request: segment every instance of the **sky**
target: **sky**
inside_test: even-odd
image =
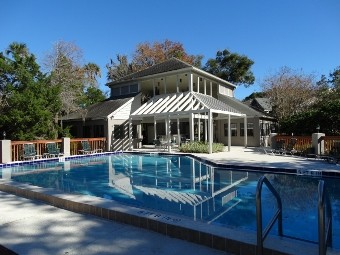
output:
[[[286,66],[308,74],[313,73],[318,78],[323,74],[327,75],[340,65],[340,0],[234,0],[171,0],[167,1],[157,0],[40,0],[2,0],[0,20],[0,52],[4,51],[13,42],[25,43],[30,51],[37,57],[38,62],[41,66],[46,55],[52,51],[53,45],[59,41],[73,42],[83,51],[84,63],[93,62],[101,67],[102,76],[99,80],[100,88],[104,91],[108,91],[106,76],[107,72],[106,64],[118,54],[131,56],[139,43],[169,40],[182,43],[187,53],[204,56],[202,63],[204,65],[209,58],[214,58],[217,51],[227,49],[231,52],[246,56],[254,61],[252,68],[256,81],[251,87],[238,86],[235,91],[235,97],[241,100],[252,93],[261,91],[261,83],[265,78],[278,72],[281,67]]]

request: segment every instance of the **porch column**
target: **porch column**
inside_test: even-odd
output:
[[[176,75],[176,92],[179,93],[179,77],[180,76]]]
[[[205,129],[204,133],[205,131],[205,141],[206,143],[208,139],[207,138],[207,120],[206,116],[207,118],[207,113],[203,113],[205,114],[204,124],[205,126],[204,130]]]
[[[212,82],[210,82],[210,96],[212,96]]]
[[[157,138],[157,123],[155,117],[154,119],[154,140],[158,139]]]
[[[166,78],[165,76],[163,80],[164,90],[164,94],[168,93],[167,92],[167,87]]]
[[[200,119],[201,115],[199,115],[198,122],[198,141],[200,141],[200,132],[201,134],[200,125]]]
[[[209,109],[208,116],[208,126],[209,140],[209,144],[208,148],[209,154],[212,154],[212,150],[213,136],[213,128],[212,113]]]
[[[138,139],[137,143],[138,141],[138,148],[142,148],[142,138],[143,140],[142,133],[142,125],[140,124],[138,124],[137,129],[138,134],[137,135]]]
[[[181,141],[180,128],[180,122],[178,118],[177,119],[177,138],[178,136],[177,141],[178,146],[180,146]]]
[[[230,153],[231,143],[231,125],[230,120],[231,122],[231,116],[232,115],[228,114],[228,150]]]
[[[188,76],[188,80],[189,92],[193,92],[193,75],[191,72]]]
[[[167,131],[166,135],[168,150],[169,154],[171,151],[171,122],[170,117],[169,115],[166,119],[166,133]]]
[[[131,151],[133,150],[132,137],[132,120],[130,116],[129,121],[129,150]]]
[[[206,79],[204,79],[204,94],[205,96],[207,91],[206,90]]]
[[[247,129],[248,131],[247,122],[247,117],[248,116],[244,115],[244,131],[245,129],[244,134],[244,147],[247,148]]]
[[[194,117],[193,113],[191,113],[189,118],[189,122],[190,138],[191,142],[195,141],[194,140]]]
[[[198,77],[197,80],[197,92],[199,93],[200,79],[200,77]]]

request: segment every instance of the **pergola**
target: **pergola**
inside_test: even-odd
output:
[[[218,119],[228,119],[228,149],[230,152],[231,139],[230,122],[231,116],[239,117],[243,117],[245,128],[247,125],[247,120],[246,115],[240,112],[215,98],[211,96],[195,92],[185,92],[181,93],[164,94],[153,97],[130,115],[129,122],[129,137],[130,149],[132,149],[132,120],[141,120],[152,117],[154,120],[154,126],[156,127],[157,122],[165,122],[166,139],[169,153],[171,150],[170,142],[171,138],[171,131],[170,126],[171,120],[177,120],[177,125],[178,135],[180,135],[180,119],[184,118],[189,119],[190,140],[194,141],[194,120],[198,119],[198,139],[200,139],[200,121],[203,121],[205,126],[205,139],[209,144],[209,153],[212,153],[213,133],[213,124],[214,114],[218,116]],[[244,141],[244,146],[247,147],[247,132],[245,132]],[[155,127],[154,132],[154,138],[157,139],[157,130]]]

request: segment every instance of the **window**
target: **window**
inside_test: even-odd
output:
[[[237,125],[236,123],[232,123],[230,124],[231,130],[231,136],[237,136]],[[227,136],[228,136],[228,123],[224,124],[224,135]]]
[[[265,123],[263,122],[259,125],[261,125],[261,136],[268,136],[270,133],[270,127],[269,123]]]
[[[252,123],[247,123],[247,136],[254,136],[254,124]],[[240,123],[240,136],[244,136],[244,123]]]
[[[134,85],[130,85],[130,93],[134,93],[138,92],[138,84],[132,84]]]
[[[120,87],[116,88],[112,88],[111,91],[111,95],[115,95],[116,96],[120,95]]]
[[[138,138],[137,125],[132,125],[132,138]]]
[[[89,126],[84,126],[83,129],[83,137],[85,137],[90,138],[91,136],[91,127]]]
[[[104,137],[104,126],[102,125],[95,125],[94,128],[94,137]]]
[[[124,86],[122,87],[121,88],[121,95],[129,94],[129,86]]]
[[[122,125],[114,125],[114,139],[123,139],[124,137],[124,126]]]

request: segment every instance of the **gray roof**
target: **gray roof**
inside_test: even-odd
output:
[[[273,118],[261,112],[256,110],[249,106],[243,103],[235,98],[230,97],[221,95],[219,99],[228,105],[247,115],[247,117],[253,117],[257,116],[260,117]]]
[[[270,111],[272,110],[272,106],[271,102],[269,98],[255,98],[254,101],[255,99],[260,106],[261,106],[264,111]]]
[[[110,83],[115,83],[139,78],[160,73],[163,73],[176,70],[182,69],[190,67],[194,67],[193,66],[180,60],[176,58],[172,58],[170,59],[165,61],[161,63],[157,64],[145,69],[128,75],[123,77],[122,78]],[[109,82],[108,85],[110,84]]]
[[[100,119],[105,118],[120,107],[130,100],[133,97],[129,97],[127,98],[111,100],[109,99],[95,104],[88,107],[83,110],[82,110],[75,112],[63,117],[62,120],[82,120],[84,115],[86,120],[87,119]]]

